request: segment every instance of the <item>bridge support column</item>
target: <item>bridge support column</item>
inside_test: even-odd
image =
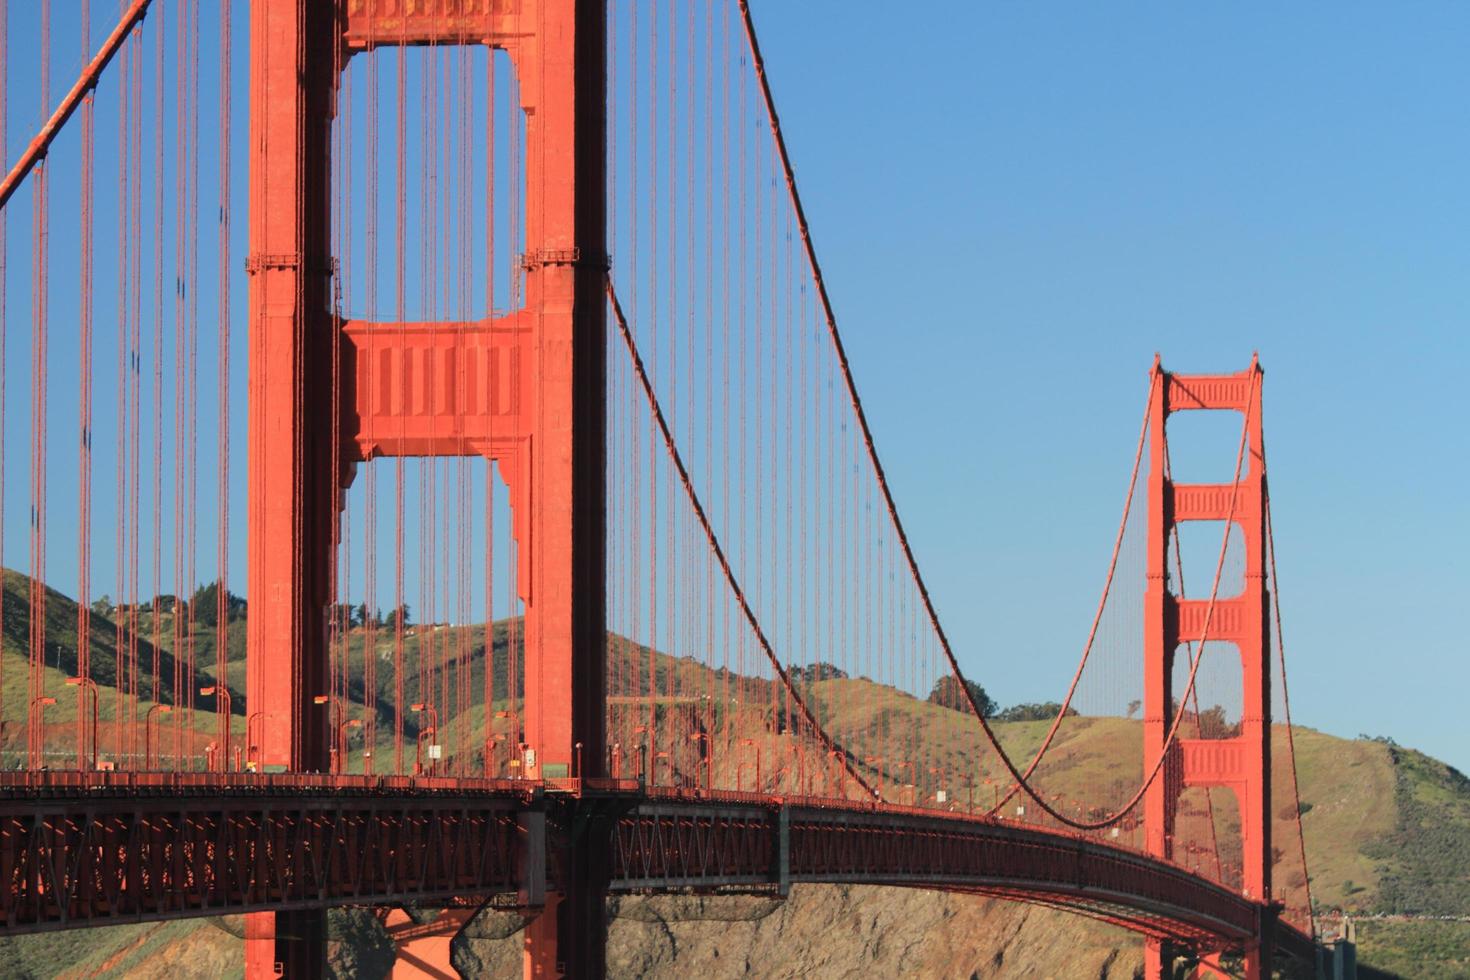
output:
[[[1186,786],[1231,788],[1239,804],[1243,858],[1241,889],[1248,898],[1264,904],[1272,902],[1270,625],[1266,573],[1265,492],[1260,366],[1255,361],[1239,375],[1185,376],[1164,372],[1156,360],[1151,377],[1149,507],[1145,604],[1144,771],[1147,777],[1162,762],[1162,770],[1144,795],[1145,849],[1155,856],[1172,859],[1179,797]],[[1240,734],[1227,739],[1168,738],[1189,691],[1173,691],[1176,650],[1200,651],[1200,644],[1232,643],[1238,651],[1243,677]],[[1173,412],[1204,409],[1240,412],[1246,427],[1245,457],[1238,484],[1179,484],[1168,478],[1166,423]],[[1244,546],[1244,587],[1239,596],[1192,598],[1170,592],[1168,571],[1176,528],[1186,521],[1230,522]],[[1252,979],[1270,975],[1269,924],[1263,923],[1255,944],[1245,950],[1245,976]],[[1165,965],[1162,947],[1150,940],[1145,951],[1146,976],[1161,977]],[[1218,648],[1201,655],[1219,658]],[[1214,970],[1204,960],[1201,970]]]
[[[335,84],[335,5],[311,0],[255,0],[251,6],[251,51],[249,323],[250,327],[248,589],[251,604],[247,636],[248,761],[259,767],[300,772],[329,770],[328,716],[312,700],[327,693],[326,614],[338,475],[330,461],[330,371],[335,336],[330,315],[330,130]],[[314,977],[325,970],[325,913],[317,910],[248,915],[247,976]]]
[[[420,926],[402,908],[393,908],[382,921],[395,945],[395,959],[391,974],[392,980],[453,980],[457,975],[451,960],[452,942],[476,913],[476,908],[443,908],[432,922]]]
[[[329,567],[341,490],[352,464],[380,456],[481,454],[496,459],[511,488],[525,612],[525,676],[522,772],[532,778],[598,777],[605,765],[606,203],[606,5],[604,0],[497,0],[459,5],[450,17],[439,4],[378,4],[362,0],[256,0],[252,5],[250,469],[248,695],[250,762],[295,772],[328,771],[328,715],[313,700],[330,694],[326,647]],[[479,324],[440,324],[418,331],[406,324],[340,324],[330,309],[330,130],[338,67],[352,54],[385,45],[473,43],[506,50],[516,69],[525,117],[525,306],[508,317]],[[560,906],[530,932],[535,960],[569,965],[577,977],[601,977],[602,888],[593,855],[578,835],[562,868]],[[286,947],[267,959],[265,935],[321,936],[319,913],[292,913],[256,923],[250,975],[271,976]],[[466,393],[444,366],[452,355],[486,358],[478,390]],[[423,422],[412,391],[443,392],[444,417]],[[292,978],[321,972],[320,951],[285,966]],[[438,342],[457,347],[445,357],[423,347]],[[333,418],[340,419],[339,446],[332,446]]]
[[[245,975],[248,980],[265,980],[271,978],[319,977],[325,975],[327,939],[325,912],[316,911],[248,913],[245,917]]]

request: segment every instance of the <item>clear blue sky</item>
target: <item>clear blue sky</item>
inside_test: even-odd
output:
[[[934,0],[918,5],[810,0],[756,5],[767,58],[827,275],[885,457],[941,612],[970,669],[1003,702],[1058,697],[1073,666],[1112,542],[1152,353],[1184,372],[1241,370],[1257,348],[1266,369],[1265,409],[1296,720],[1341,735],[1386,734],[1470,771],[1470,648],[1464,621],[1470,605],[1470,407],[1466,403],[1470,356],[1470,6],[1448,3],[1032,4]]]
[[[1180,372],[1238,371],[1258,349],[1267,372],[1265,407],[1296,720],[1340,735],[1386,734],[1470,770],[1470,727],[1463,718],[1470,663],[1464,620],[1470,594],[1470,437],[1466,437],[1470,310],[1470,6],[1442,3],[1296,5],[1034,4],[933,0],[907,7],[868,0],[756,0],[757,19],[820,252],[877,436],[927,576],[964,666],[1003,703],[1060,697],[1091,614],[1114,533],[1152,353]],[[23,461],[29,425],[26,403],[29,193],[11,204],[6,457]],[[10,159],[39,120],[34,76],[35,5],[12,3]],[[244,261],[244,16],[236,38],[235,265]],[[25,568],[26,478],[20,463],[6,474],[4,564]],[[201,232],[201,364],[212,371],[213,214]],[[73,547],[70,503],[59,499],[52,514],[52,566],[61,581]],[[58,96],[81,61],[80,43],[57,41],[52,91]],[[232,582],[243,583],[243,497],[236,491]],[[207,203],[216,177],[215,134],[204,132],[200,168]],[[100,93],[100,143],[115,146],[114,89]],[[54,431],[75,431],[67,392],[53,391]],[[201,42],[205,90],[217,73],[212,19]],[[54,286],[52,317],[64,323],[76,297]],[[53,202],[57,228],[75,228],[75,200]],[[75,167],[75,135],[63,136],[55,166]],[[236,394],[243,394],[244,329],[236,329]],[[116,295],[109,262],[99,260],[99,297]],[[202,480],[201,527],[212,528],[209,478]],[[105,170],[98,206],[111,215],[116,197]],[[95,1],[94,40],[116,5]],[[115,342],[101,336],[98,363],[113,364]],[[235,446],[244,447],[244,407],[234,416]],[[234,323],[243,324],[244,288],[236,282]],[[55,3],[59,24],[75,13],[69,1]],[[99,447],[99,481],[115,462]],[[206,393],[200,431],[215,425]],[[109,543],[97,576],[111,578]]]

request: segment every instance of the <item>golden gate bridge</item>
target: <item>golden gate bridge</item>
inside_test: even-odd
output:
[[[796,883],[892,884],[1011,898],[1103,919],[1143,936],[1150,977],[1186,956],[1198,975],[1269,976],[1273,959],[1317,957],[1289,728],[1258,363],[1235,375],[1179,375],[1154,362],[1127,490],[1099,601],[1064,699],[1007,726],[962,671],[909,540],[842,342],[747,0],[135,0],[119,7],[0,3],[0,147],[20,116],[34,121],[0,188],[0,222],[31,231],[30,249],[1,255],[0,359],[24,343],[30,364],[0,363],[0,464],[29,482],[0,479],[0,550],[24,530],[27,569],[6,573],[1,666],[0,903],[5,934],[244,912],[249,976],[315,977],[325,969],[326,908],[377,907],[407,963],[448,973],[446,937],[486,905],[523,914],[526,976],[603,976],[608,894],[675,890],[785,893]],[[1241,429],[1228,480],[1177,482],[1170,471],[1170,420],[1205,411],[1233,413]],[[60,98],[50,75],[56,61],[81,66]],[[406,919],[404,905],[445,908],[432,923]]]

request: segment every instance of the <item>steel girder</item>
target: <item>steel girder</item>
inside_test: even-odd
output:
[[[306,777],[312,785],[292,786],[281,776],[220,785],[173,779],[166,785],[9,786],[0,799],[0,934],[264,910],[406,903],[447,904],[464,897],[519,893],[522,904],[535,905],[561,878],[559,851],[597,813],[606,815],[608,886],[614,892],[766,889],[783,894],[793,882],[893,885],[983,894],[1063,908],[1116,923],[1140,934],[1208,950],[1240,947],[1262,936],[1292,955],[1311,955],[1312,939],[1275,920],[1275,911],[1163,861],[1084,839],[1036,828],[905,810],[875,810],[734,799],[650,799],[625,791],[543,793],[533,784],[455,789],[449,783]]]
[[[238,793],[227,796],[192,794],[157,797],[101,792],[64,797],[0,799],[0,921],[6,934],[194,916],[360,904],[449,901],[456,896],[516,891],[521,884],[522,845],[517,813],[525,806],[520,799],[445,793],[376,794],[338,790],[285,796]]]
[[[769,809],[755,806],[716,806],[662,802],[642,805],[615,822],[612,837],[612,889],[617,890],[736,887],[777,883],[780,872],[776,827],[779,817]]]
[[[1275,912],[1171,864],[1080,838],[1019,826],[917,813],[747,804],[661,801],[629,809],[612,830],[612,891],[709,890],[764,886],[783,893],[792,883],[844,883],[919,887],[987,894],[1068,909],[1109,921],[1144,935],[1174,940],[1203,949],[1239,947],[1270,931],[1285,945],[1310,947],[1311,940],[1275,922]]]

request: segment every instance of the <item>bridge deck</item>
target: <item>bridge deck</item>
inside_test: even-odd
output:
[[[31,772],[0,775],[0,934],[276,909],[438,902],[504,895],[512,904],[536,904],[559,880],[559,846],[572,826],[596,820],[609,833],[609,888],[615,892],[760,889],[783,893],[795,883],[845,883],[904,886],[994,895],[1051,905],[1105,919],[1142,934],[1208,949],[1235,947],[1266,930],[1288,951],[1311,950],[1310,939],[1275,921],[1274,911],[1167,862],[1074,835],[1007,822],[896,806],[725,793],[641,792],[633,781],[523,781],[315,775]]]

